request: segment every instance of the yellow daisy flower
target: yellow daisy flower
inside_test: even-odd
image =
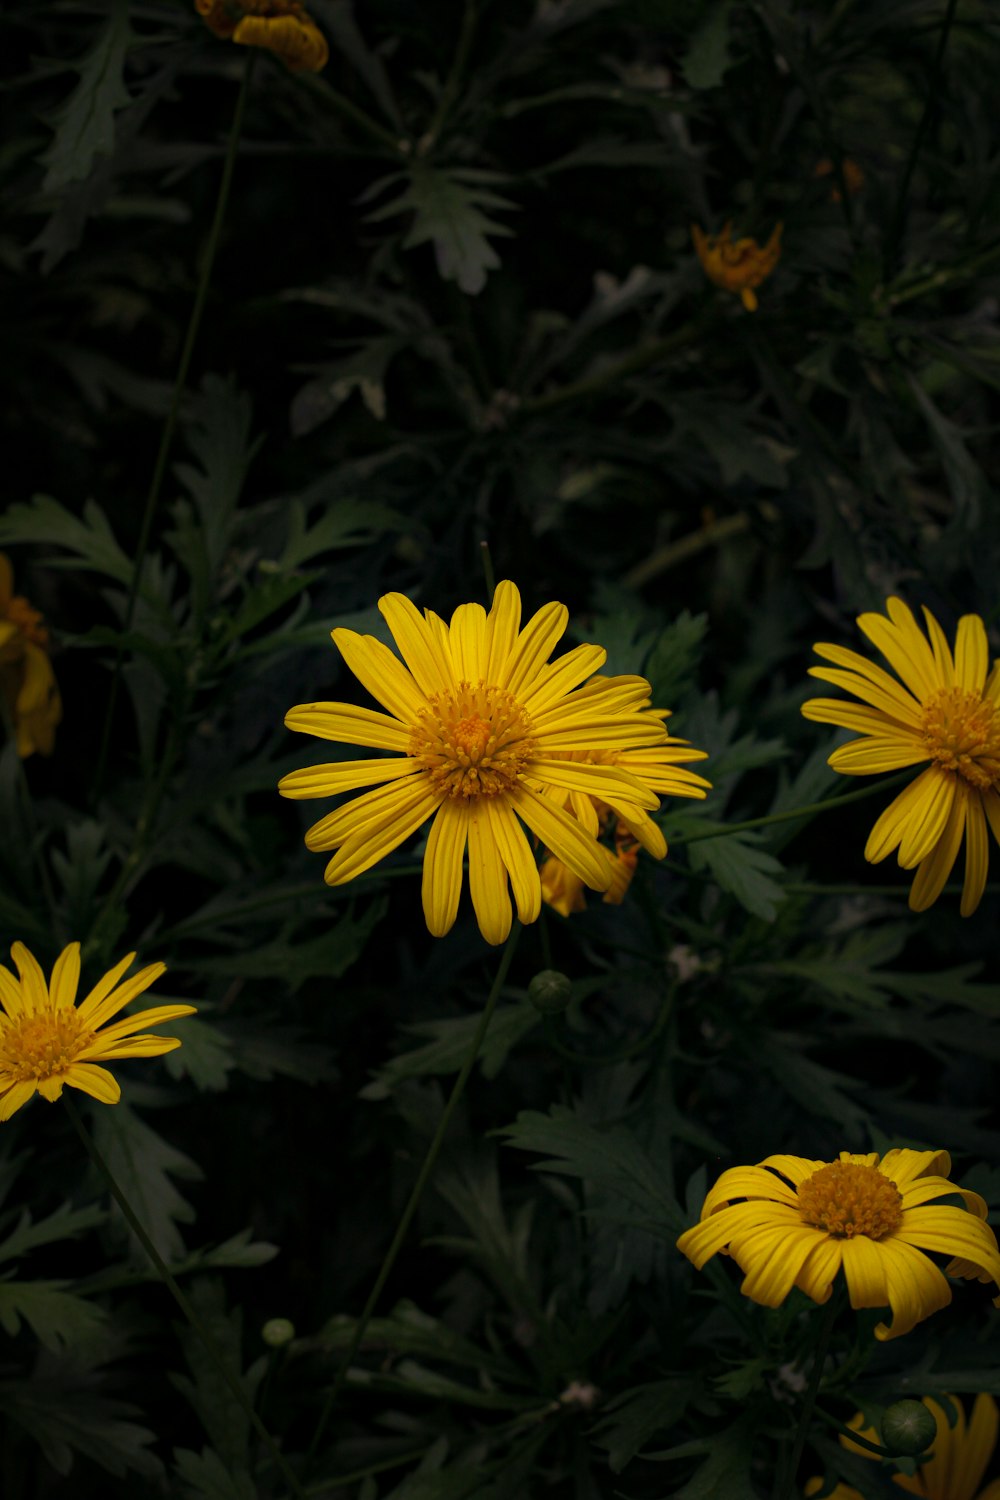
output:
[[[995,1451],[1000,1423],[996,1401],[990,1394],[982,1393],[975,1398],[971,1418],[967,1420],[963,1403],[953,1396],[948,1398],[958,1411],[955,1426],[951,1428],[945,1409],[931,1397],[923,1397],[923,1403],[935,1419],[937,1431],[933,1443],[927,1445],[933,1450],[930,1460],[918,1467],[914,1475],[895,1473],[892,1480],[901,1490],[928,1500],[1000,1500],[1000,1479],[994,1479],[980,1490],[984,1473]],[[864,1500],[859,1492],[851,1486],[839,1482],[826,1500]],[[881,1441],[875,1430],[865,1425],[863,1416],[858,1412],[847,1425],[871,1441]],[[842,1446],[876,1462],[877,1456],[841,1436]],[[822,1479],[814,1478],[805,1485],[806,1497],[816,1495],[823,1487]]]
[[[539,873],[543,900],[561,915],[566,916],[586,909],[583,881],[556,857],[549,855],[542,862]],[[632,841],[624,824],[618,823],[614,852],[602,846],[612,869],[612,883],[602,896],[602,902],[619,906],[623,902],[633,878],[638,856],[638,846]]]
[[[794,1285],[818,1303],[828,1302],[836,1274],[843,1267],[852,1308],[891,1308],[893,1322],[876,1326],[878,1339],[896,1338],[951,1301],[951,1288],[943,1273],[923,1251],[951,1255],[946,1274],[1000,1284],[1000,1255],[993,1230],[985,1223],[987,1208],[981,1196],[947,1181],[952,1166],[947,1152],[893,1148],[883,1157],[842,1152],[833,1164],[778,1154],[757,1165],[727,1169],[706,1196],[699,1224],[679,1236],[678,1247],[699,1269],[720,1250],[732,1255],[746,1275],[740,1290],[754,1302],[773,1307],[781,1305]],[[968,1207],[925,1206],[942,1196],[961,1196]]]
[[[724,289],[739,294],[746,310],[755,311],[759,305],[753,290],[772,274],[780,260],[783,224],[779,221],[763,247],[753,237],[742,237],[732,241],[732,224],[728,221],[717,236],[706,235],[699,225],[691,225],[691,233],[697,255],[705,273],[712,282]]]
[[[566,751],[645,751],[668,740],[660,718],[640,711],[649,700],[649,684],[638,676],[587,681],[607,657],[599,645],[580,645],[553,662],[547,660],[568,625],[568,609],[555,601],[543,607],[521,628],[521,600],[513,582],[499,584],[490,613],[474,602],[457,607],[449,624],[428,609],[422,614],[400,593],[387,594],[378,602],[404,661],[376,639],[341,628],[331,633],[348,666],[388,714],[339,702],[298,705],[285,716],[287,727],[327,739],[395,752],[391,758],[341,762],[296,771],[282,779],[278,790],[289,798],[314,798],[374,786],[321,820],[305,835],[308,848],[336,852],[325,873],[329,885],[343,884],[369,869],[432,818],[423,867],[423,908],[430,932],[445,935],[455,922],[468,847],[469,885],[481,932],[492,945],[505,941],[512,923],[508,878],[522,923],[537,920],[541,898],[540,876],[522,823],[587,885],[603,892],[612,884],[612,870],[597,837],[559,804],[572,791],[607,803],[655,858],[667,853],[662,833],[648,815],[660,805],[653,787],[658,777],[640,760],[614,766],[570,761]]]
[[[42,616],[26,599],[13,593],[13,574],[9,559],[0,552],[0,691],[6,703],[7,714],[14,727],[18,753],[23,759],[36,751],[47,755],[53,750],[55,729],[62,716],[61,700],[48,653],[48,632],[42,622]]]
[[[988,872],[988,825],[1000,841],[1000,662],[990,666],[986,631],[981,617],[969,614],[959,620],[954,657],[937,619],[924,607],[928,642],[909,608],[898,597],[887,600],[888,619],[877,613],[861,614],[856,623],[887,660],[901,682],[853,650],[820,642],[813,649],[834,666],[810,668],[810,674],[853,693],[863,706],[841,700],[811,699],[801,706],[805,718],[858,731],[864,736],[836,749],[827,763],[846,775],[868,775],[930,762],[879,817],[865,847],[865,859],[876,864],[897,849],[899,866],[916,871],[908,902],[913,911],[924,911],[936,901],[952,869],[964,837],[966,845],[965,877],[960,909],[963,916],[971,915],[980,903]]]
[[[330,57],[326,39],[299,0],[195,0],[195,7],[213,33],[223,39],[232,39],[236,44],[260,47],[273,52],[294,72],[320,72]]]
[[[17,941],[10,949],[20,978],[0,964],[0,1120],[8,1120],[36,1091],[51,1102],[59,1098],[65,1085],[77,1088],[103,1103],[114,1104],[120,1099],[120,1087],[111,1072],[97,1064],[133,1057],[158,1056],[182,1045],[178,1039],[146,1035],[143,1030],[195,1013],[195,1007],[181,1003],[155,1007],[105,1026],[107,1022],[166,972],[162,962],[145,967],[124,983],[118,983],[137,955],[130,953],[106,974],[79,1005],[75,1004],[80,974],[80,943],[70,943],[56,961],[48,985],[36,958]]]

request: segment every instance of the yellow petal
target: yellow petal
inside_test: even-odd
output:
[[[117,1082],[109,1071],[92,1063],[74,1063],[69,1069],[65,1078],[66,1083],[90,1095],[100,1102],[113,1105],[119,1101],[121,1092]]]
[[[332,631],[332,637],[350,670],[373,697],[405,724],[417,724],[421,711],[427,708],[425,695],[420,691],[413,677],[388,647],[372,636],[363,636],[342,627]]]
[[[883,1341],[901,1336],[912,1329],[916,1324],[949,1304],[952,1299],[951,1289],[945,1277],[929,1258],[911,1245],[903,1243],[895,1235],[880,1242],[880,1250],[884,1258],[889,1302],[893,1315],[891,1327],[881,1322],[875,1329],[876,1337]]]
[[[428,623],[413,603],[406,596],[399,593],[389,593],[381,597],[377,606],[387,622],[405,663],[422,692],[427,695],[452,691],[457,685],[450,655],[446,658]]]
[[[71,1007],[75,1003],[80,975],[80,943],[70,943],[62,952],[53,967],[49,988],[52,1002],[55,1007]]]
[[[840,1246],[842,1242],[830,1238],[817,1240],[800,1270],[795,1284],[818,1304],[826,1304],[832,1293],[834,1281],[842,1263]]]
[[[5,966],[0,965],[0,1003],[9,1017],[20,1016],[24,1009],[24,1001],[20,984]]]
[[[49,1005],[49,995],[43,971],[35,958],[21,942],[14,942],[11,948],[11,953],[21,978],[21,987],[25,1012],[34,1013],[47,1009]]]
[[[837,748],[827,760],[830,767],[841,774],[856,775],[870,775],[899,769],[924,762],[930,758],[926,745],[914,736],[886,734],[853,741]]]
[[[989,668],[989,657],[987,637],[982,619],[977,615],[966,615],[959,620],[955,651],[955,672],[957,684],[968,692],[981,693]]]
[[[965,810],[968,793],[964,783],[957,781],[954,800],[948,822],[936,846],[921,862],[910,890],[908,904],[911,910],[919,912],[928,909],[937,899],[952,870],[960,848],[965,827]]]
[[[428,931],[439,938],[449,932],[456,918],[462,886],[464,857],[468,831],[469,804],[466,799],[446,798],[438,810],[432,823],[424,856],[422,871],[422,904]]]
[[[129,1058],[158,1056],[177,1049],[183,1044],[180,1038],[139,1035],[126,1037],[110,1046],[81,1054],[89,1061],[116,1061]]]
[[[431,816],[443,800],[441,793],[428,788],[427,783],[418,777],[419,784],[414,788],[409,780],[403,785],[411,789],[411,800],[395,809],[391,815],[386,814],[346,840],[326,868],[324,877],[327,884],[334,885],[343,884],[363,873],[395,849]]]
[[[667,852],[667,844],[661,828],[639,807],[622,801],[617,797],[607,799],[609,805],[631,834],[654,859],[663,859]]]
[[[780,1306],[789,1294],[817,1240],[826,1237],[825,1232],[800,1222],[796,1224],[763,1225],[745,1235],[734,1236],[729,1248],[746,1274],[740,1289],[743,1294],[759,1304],[771,1307]]]
[[[996,1447],[1000,1428],[997,1403],[992,1394],[980,1393],[976,1397],[968,1424],[961,1443],[956,1443],[949,1480],[951,1485],[950,1494],[958,1500],[973,1500],[978,1494],[982,1480]],[[927,1404],[933,1412],[935,1404],[928,1400]],[[935,1458],[940,1445],[935,1442]]]
[[[512,810],[502,798],[487,799],[486,805],[492,834],[504,865],[508,873],[520,922],[527,925],[537,920],[541,903],[541,886],[539,872],[522,828]]]
[[[509,934],[512,923],[512,910],[509,896],[507,875],[491,828],[488,813],[479,801],[470,806],[468,834],[470,891],[480,930],[487,942],[493,945],[503,943]]]
[[[726,1207],[684,1232],[677,1240],[677,1247],[699,1270],[713,1256],[728,1245],[733,1235],[748,1232],[758,1225],[775,1221],[784,1222],[780,1216],[789,1212],[781,1206],[757,1200]]]
[[[941,687],[933,653],[908,607],[900,599],[891,599],[889,603],[893,616],[889,621],[879,614],[867,613],[858,617],[857,624],[885,657],[906,686],[919,701],[924,702]]]
[[[520,633],[504,666],[500,684],[517,697],[521,692],[530,690],[555,646],[565,632],[569,617],[567,607],[555,601],[544,606],[529,620]]]
[[[889,727],[886,715],[876,709],[844,700],[819,698],[808,700],[801,705],[801,714],[810,721],[835,725],[869,735],[884,735]],[[900,734],[914,732],[901,725],[897,726]]]
[[[85,1019],[90,1029],[95,1031],[131,1001],[146,990],[166,972],[166,965],[161,962],[143,968],[104,998],[99,1005],[93,1006],[90,997],[79,1008],[80,1019]]]
[[[953,798],[956,780],[931,765],[897,795],[876,821],[865,847],[865,859],[876,864],[899,846],[899,862],[902,868],[912,868],[934,848],[945,830]]]
[[[149,1008],[127,1016],[96,1034],[93,1043],[78,1055],[86,1060],[95,1054],[94,1049],[103,1049],[114,1045],[121,1040],[147,1028],[178,1020],[196,1013],[196,1007],[184,1003]]]
[[[0,1097],[0,1122],[7,1120],[31,1098],[37,1090],[35,1080],[24,1082],[17,1082],[9,1085]]]
[[[982,798],[978,791],[971,789],[966,799],[966,853],[965,876],[959,913],[964,917],[972,915],[979,906],[985,887],[988,871],[988,833]]]
[[[375,829],[411,805],[419,784],[425,787],[429,785],[428,778],[420,776],[389,783],[362,794],[318,821],[305,834],[305,844],[312,851],[331,850],[369,828]]]
[[[80,1004],[79,1011],[82,1018],[87,1019],[98,1006],[112,991],[135,959],[136,953],[131,951],[110,970],[99,981]]]
[[[894,1182],[907,1199],[907,1186],[924,1178],[947,1179],[951,1170],[951,1158],[946,1150],[916,1150],[909,1148],[892,1148],[879,1159],[876,1155],[874,1163],[882,1174]]]
[[[830,1164],[826,1161],[802,1158],[785,1154],[775,1154],[767,1157],[758,1165],[762,1168],[770,1168],[789,1180],[796,1188],[824,1167]]]
[[[797,1193],[773,1172],[769,1171],[763,1166],[738,1166],[725,1170],[706,1196],[702,1211],[703,1218],[721,1205],[740,1198],[761,1198],[797,1208],[798,1201]]]
[[[575,819],[547,799],[538,795],[522,782],[510,794],[510,801],[523,820],[547,848],[593,889],[604,891],[611,885],[612,874],[607,860],[602,858],[602,849],[595,839],[585,831]]]
[[[509,658],[519,633],[521,614],[521,602],[518,588],[509,580],[503,580],[497,585],[486,627],[486,643],[487,665],[485,676],[487,682],[497,684],[501,682]]]
[[[851,1238],[845,1238],[840,1246],[851,1306],[856,1309],[885,1307],[889,1305],[885,1262],[880,1246],[862,1234]]]
[[[422,769],[420,761],[403,756],[390,759],[383,758],[329,763],[303,768],[285,775],[278,783],[278,792],[286,798],[300,800],[336,795],[347,791],[412,775]]]
[[[904,1211],[901,1225],[892,1238],[906,1244],[971,1261],[1000,1286],[1000,1254],[992,1229],[975,1215],[962,1209],[946,1206],[918,1207]]]
[[[486,678],[487,666],[487,645],[486,612],[478,602],[459,605],[451,617],[450,638],[455,670],[459,680],[474,684]]]
[[[295,706],[286,714],[284,722],[289,729],[333,741],[362,745],[404,752],[408,749],[411,733],[408,727],[397,720],[379,712],[344,703],[312,703]]]
[[[659,808],[659,800],[654,793],[648,791],[639,779],[621,767],[586,764],[536,757],[530,763],[529,774],[541,784],[569,791],[575,791],[610,803],[612,797],[652,810]]]
[[[606,651],[602,647],[586,644],[579,646],[568,652],[546,668],[527,689],[523,696],[523,705],[529,714],[534,715],[549,709],[600,668],[606,660]]]
[[[922,721],[920,706],[908,692],[887,673],[850,650],[823,645],[813,647],[819,655],[835,661],[847,661],[849,669],[834,667],[809,667],[808,675],[844,689],[898,723],[919,729]]]

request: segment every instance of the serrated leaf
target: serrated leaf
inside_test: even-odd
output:
[[[202,1176],[200,1168],[188,1157],[164,1139],[133,1111],[123,1100],[113,1107],[107,1107],[94,1114],[93,1127],[99,1149],[138,1218],[163,1258],[169,1263],[183,1258],[185,1245],[176,1224],[194,1221],[194,1211],[177,1190],[171,1178],[175,1176],[195,1181]],[[130,1233],[133,1254],[145,1264],[145,1252]],[[113,1218],[122,1228],[126,1227],[118,1209],[113,1207]]]
[[[373,1319],[369,1322],[361,1348],[442,1360],[471,1370],[486,1370],[496,1379],[516,1379],[516,1367],[500,1355],[483,1349],[451,1328],[444,1322],[425,1313],[408,1299],[396,1304],[389,1316]],[[358,1320],[345,1315],[338,1315],[330,1320],[320,1332],[319,1339],[325,1347],[335,1350],[347,1348],[354,1335]]]
[[[185,1500],[258,1500],[258,1490],[247,1470],[241,1466],[234,1467],[224,1462],[213,1449],[205,1447],[199,1454],[191,1450],[174,1449],[174,1461],[177,1474],[186,1486]]]
[[[324,366],[320,372],[297,392],[291,404],[290,420],[293,436],[304,436],[327,420],[355,390],[372,416],[379,421],[385,420],[385,379],[390,362],[408,343],[406,336],[384,335],[372,339],[344,358]]]
[[[478,1014],[452,1019],[413,1024],[403,1028],[408,1034],[431,1038],[425,1045],[390,1059],[374,1076],[374,1081],[361,1090],[360,1097],[371,1100],[385,1098],[402,1082],[411,1078],[447,1074],[459,1071],[468,1053],[471,1037],[480,1023]],[[478,1062],[484,1077],[493,1078],[498,1074],[511,1048],[540,1023],[540,1013],[529,1004],[498,1007],[480,1050]]]
[[[735,6],[733,0],[719,0],[708,11],[693,34],[683,62],[684,77],[689,87],[700,90],[718,87],[731,61],[729,49],[730,17]]]
[[[83,1231],[103,1223],[107,1217],[105,1211],[97,1206],[76,1209],[66,1202],[45,1218],[34,1222],[29,1211],[23,1211],[15,1228],[0,1244],[0,1262],[19,1258],[40,1245],[71,1239]]]
[[[230,1469],[250,1468],[250,1418],[207,1353],[200,1334],[186,1325],[179,1333],[191,1377],[171,1374],[171,1383],[187,1398],[202,1424],[216,1452]],[[242,1367],[242,1313],[239,1308],[227,1309],[223,1282],[200,1277],[189,1289],[189,1296],[201,1324],[219,1358],[243,1386],[251,1404],[267,1364],[266,1358],[259,1359],[245,1373]]]
[[[189,958],[188,966],[200,972],[282,979],[293,994],[309,979],[319,977],[333,979],[341,977],[360,955],[371,934],[385,915],[388,903],[383,896],[366,902],[361,914],[355,918],[353,904],[328,931],[312,939],[301,939],[297,922],[288,923],[280,936],[255,948],[242,947],[231,953]]]
[[[688,844],[688,857],[693,871],[709,873],[721,888],[735,897],[746,910],[768,922],[775,921],[778,907],[787,897],[775,878],[784,873],[782,864],[775,857],[758,847],[762,837],[751,830],[700,839]],[[725,827],[699,819],[699,827]]]
[[[866,1135],[870,1114],[850,1097],[853,1091],[863,1086],[860,1081],[821,1065],[806,1054],[802,1038],[796,1034],[771,1032],[764,1035],[759,1061],[773,1076],[778,1086],[807,1112],[835,1121],[845,1138],[861,1139]]]
[[[43,1346],[56,1352],[92,1335],[104,1324],[105,1315],[102,1309],[80,1297],[64,1290],[67,1283],[63,1281],[42,1281],[30,1282],[4,1281],[0,1284],[0,1325],[10,1337],[17,1336],[23,1322],[28,1324]]]
[[[56,848],[51,851],[51,863],[65,895],[67,927],[70,932],[86,932],[91,928],[101,883],[113,855],[107,843],[107,830],[103,824],[93,819],[70,822],[66,828],[66,854]]]
[[[670,1491],[674,1500],[755,1500],[760,1498],[750,1479],[752,1456],[753,1421],[743,1418],[727,1430],[715,1432],[710,1443],[694,1442],[660,1452],[643,1454],[647,1461],[663,1461],[703,1453],[707,1456],[692,1478],[679,1489]]]
[[[304,1040],[302,1032],[291,1028],[243,1024],[231,1034],[230,1040],[238,1067],[251,1078],[266,1082],[276,1076],[286,1076],[303,1083],[314,1084],[334,1077],[331,1050],[312,1039]]]
[[[32,1379],[0,1384],[0,1410],[36,1440],[48,1463],[63,1477],[71,1472],[74,1453],[82,1454],[113,1475],[123,1478],[129,1471],[151,1481],[159,1480],[164,1470],[158,1458],[146,1448],[157,1435],[129,1419],[138,1413],[134,1406],[102,1396],[70,1382],[65,1376],[43,1376],[36,1373]]]
[[[606,1414],[593,1429],[591,1436],[597,1446],[607,1451],[609,1467],[614,1474],[619,1474],[640,1450],[658,1431],[672,1426],[680,1420],[693,1394],[693,1381],[687,1376],[678,1376],[629,1389],[613,1399],[604,1409]]]
[[[702,645],[707,627],[707,614],[692,615],[685,608],[658,637],[647,656],[642,671],[651,684],[654,704],[660,707],[672,707],[692,682],[701,656]]]
[[[403,193],[368,216],[376,221],[411,210],[414,221],[402,244],[406,249],[432,241],[438,270],[443,279],[455,281],[462,291],[475,296],[485,285],[487,273],[501,263],[487,236],[510,236],[513,231],[486,215],[484,208],[515,208],[511,202],[487,188],[483,182],[496,181],[494,174],[459,168],[444,169],[419,162],[413,168]]]
[[[123,81],[124,60],[132,38],[126,0],[115,0],[110,18],[92,47],[74,67],[80,80],[67,99],[49,119],[56,129],[55,137],[40,159],[49,167],[42,188],[47,193],[58,193],[70,184],[87,178],[99,153],[110,157],[114,146],[114,119],[116,111],[132,101]]]
[[[74,559],[51,555],[45,561],[51,567],[68,568],[82,565],[126,585],[131,581],[132,563],[118,544],[105,514],[93,500],[85,501],[82,520],[50,497],[36,494],[30,501],[11,505],[0,516],[0,546],[33,543],[58,546],[76,554]]]

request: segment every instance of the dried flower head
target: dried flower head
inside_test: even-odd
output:
[[[714,236],[706,235],[698,225],[691,225],[691,232],[697,255],[706,274],[712,282],[726,290],[739,294],[747,311],[757,310],[758,301],[753,290],[772,274],[780,258],[783,223],[777,223],[768,241],[762,246],[751,236],[732,240],[732,224],[728,221],[721,232]]]

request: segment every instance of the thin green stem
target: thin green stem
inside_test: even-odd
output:
[[[61,925],[56,903],[55,894],[44,855],[41,831],[39,826],[23,760],[18,752],[16,728],[5,698],[0,693],[0,717],[3,723],[5,734],[16,763],[15,778],[17,785],[17,795],[21,803],[32,857],[43,894],[53,921],[59,930]],[[61,940],[63,935],[60,929],[58,934]]]
[[[495,573],[489,543],[486,539],[480,541],[480,552],[487,592],[491,605],[495,594],[496,586]]]
[[[596,395],[630,375],[644,369],[694,341],[700,331],[700,325],[694,321],[657,340],[641,345],[628,356],[617,363],[604,368],[599,374],[567,384],[536,397],[525,397],[518,403],[517,416],[531,416],[542,414],[560,406]]]
[[[830,809],[865,799],[909,779],[909,773],[903,773],[859,790],[793,809],[700,832],[676,836],[671,839],[671,845],[677,846],[724,836],[822,813]]]
[[[301,73],[298,78],[298,85],[310,91],[316,100],[340,114],[382,145],[390,149],[396,157],[410,154],[410,143],[381,125],[352,101],[332,89],[324,79],[308,73]]]
[[[97,802],[103,787],[126,647],[126,638],[131,628],[137,603],[143,569],[191,363],[206,301],[231,188],[256,54],[254,48],[248,48],[245,67],[235,107],[217,200],[166,419],[143,512],[133,569],[113,670],[93,784],[92,801]]]
[[[103,1178],[129,1226],[194,1332],[201,1342],[214,1367],[251,1423],[292,1494],[300,1500],[305,1500],[305,1492],[254,1407],[244,1387],[230,1366],[221,1355],[194,1307],[169,1270],[117,1181],[67,1091],[63,1093],[63,1103],[70,1120],[90,1159]]]
[[[940,90],[944,55],[957,7],[957,0],[949,0],[942,24],[923,111],[911,148],[897,194],[890,228],[886,238],[883,262],[883,275],[887,282],[891,277],[893,264],[906,221],[909,190],[918,159],[940,101]]]
[[[892,1449],[871,1441],[817,1405],[814,1411],[814,1415],[852,1443],[881,1458],[892,1459],[903,1457],[913,1457],[913,1454],[902,1454]],[[926,1455],[918,1456],[918,1463],[921,1457],[926,1458]]]
[[[457,1076],[411,1193],[357,1324],[352,1338],[338,1368],[331,1388],[317,1424],[303,1467],[304,1480],[311,1473],[322,1437],[349,1370],[358,1353],[379,1299],[397,1258],[445,1140],[450,1123],[477,1059],[490,1024],[522,930],[521,921],[515,920],[503,951],[494,981],[465,1059]]]
[[[421,154],[425,154],[433,148],[445,123],[464,74],[476,27],[477,15],[474,0],[466,0],[460,33],[452,65],[430,126],[421,143]]]
[[[794,1500],[797,1495],[796,1476],[807,1438],[822,1378],[826,1355],[835,1321],[840,1308],[840,1297],[834,1293],[824,1308],[818,1334],[813,1345],[813,1363],[808,1384],[800,1411],[793,1442],[785,1464],[781,1466],[775,1488],[775,1500]]]

